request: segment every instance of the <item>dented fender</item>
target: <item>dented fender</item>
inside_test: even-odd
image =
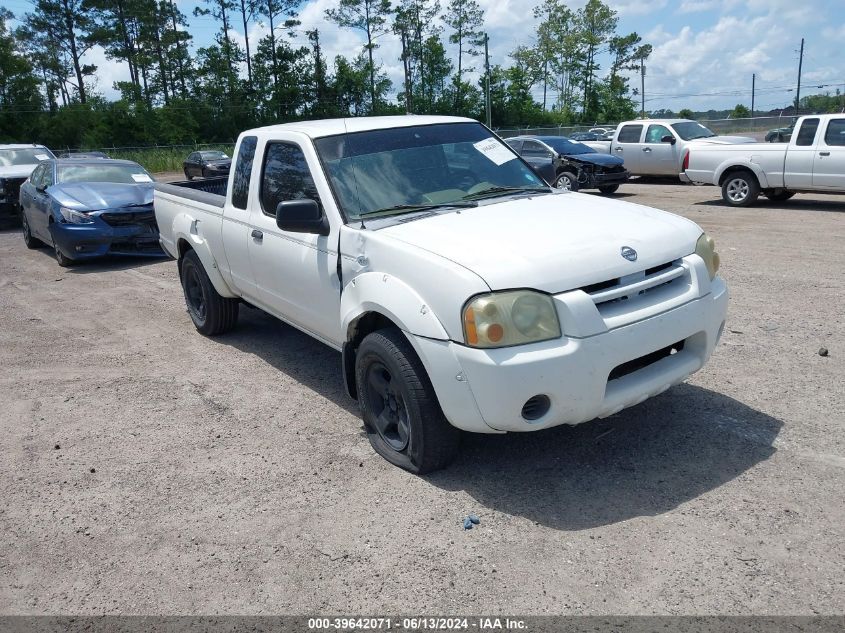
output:
[[[206,273],[215,289],[222,297],[235,298],[239,296],[231,290],[221,272],[208,240],[204,236],[207,220],[195,218],[186,213],[180,213],[173,218],[172,231],[175,253],[178,257],[180,241],[186,241],[196,253],[200,260]]]
[[[341,298],[341,331],[348,335],[350,327],[360,316],[369,312],[377,312],[389,318],[401,329],[412,335],[439,340],[449,340],[448,334],[432,309],[420,295],[407,284],[393,275],[377,272],[366,272],[355,277],[344,289]]]

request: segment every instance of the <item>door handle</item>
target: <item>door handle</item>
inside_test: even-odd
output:
[[[619,152],[623,152],[623,148],[619,147],[618,147],[614,149],[616,150],[614,151]]]
[[[255,229],[251,231],[251,237],[256,240],[258,241],[262,241],[263,239],[263,232],[259,230]]]
[[[652,151],[652,149],[650,148],[643,148],[642,152],[651,153]]]
[[[824,157],[829,156],[830,156],[830,152],[828,151],[826,152],[820,152],[820,156]]]

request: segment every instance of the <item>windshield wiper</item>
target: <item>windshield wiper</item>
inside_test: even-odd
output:
[[[426,211],[443,208],[467,208],[478,207],[477,203],[472,202],[454,201],[456,202],[442,203],[416,204],[403,204],[365,212],[360,214],[358,218],[400,215],[422,211]]]
[[[474,200],[505,195],[515,193],[551,193],[551,190],[543,187],[514,187],[494,186],[465,196],[461,199],[466,200]]]

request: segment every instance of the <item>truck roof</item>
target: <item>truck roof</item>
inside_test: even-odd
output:
[[[400,116],[384,116],[344,118],[304,121],[267,126],[251,131],[271,132],[297,132],[305,134],[312,138],[317,138],[342,134],[400,127],[407,127],[421,125],[430,125],[446,123],[477,122],[473,119],[463,117],[416,115],[402,115]]]

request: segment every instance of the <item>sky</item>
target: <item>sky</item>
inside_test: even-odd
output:
[[[619,14],[619,34],[636,32],[655,49],[646,66],[646,110],[690,108],[697,111],[731,108],[738,103],[751,106],[752,75],[756,73],[756,110],[769,110],[787,105],[795,96],[801,38],[805,38],[802,95],[845,90],[845,0],[617,0],[606,3]],[[540,0],[477,0],[485,11],[485,28],[490,37],[491,64],[509,64],[508,54],[518,45],[533,45],[537,21],[531,11]],[[337,5],[338,0],[306,0],[300,10],[297,42],[307,44],[304,31],[319,28],[325,54],[330,63],[336,54],[351,56],[360,51],[364,41],[363,33],[336,27],[325,19],[324,11]],[[108,60],[100,48],[89,51],[85,62],[98,65],[96,90],[108,98],[116,97],[112,82],[129,79],[125,63]],[[210,44],[220,25],[210,17],[193,17],[196,0],[176,0],[181,10],[187,15],[194,48]],[[393,35],[381,37],[375,55],[396,88],[402,84],[401,46]],[[4,4],[18,16],[31,8],[31,0],[4,0]],[[256,41],[268,31],[263,24],[251,24],[250,39]],[[243,44],[243,26],[235,24],[234,37]],[[566,4],[575,10],[587,0],[574,0]],[[535,96],[542,102],[542,85],[534,89]],[[632,85],[639,85],[638,75]]]

